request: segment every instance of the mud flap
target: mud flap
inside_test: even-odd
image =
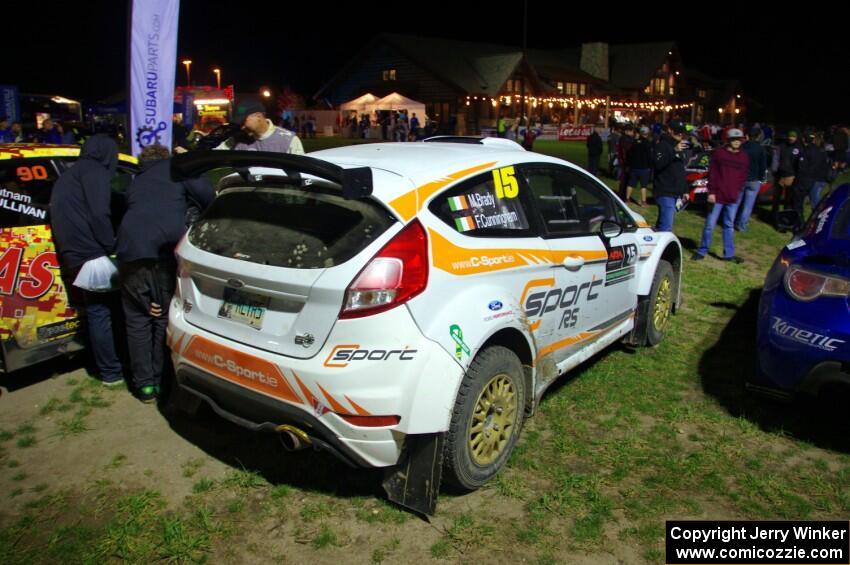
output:
[[[425,515],[434,515],[441,482],[445,433],[410,435],[406,437],[404,451],[399,463],[385,471],[383,487],[389,499],[400,505]]]
[[[637,308],[635,312],[635,317],[634,326],[631,332],[624,340],[625,344],[641,347],[647,344],[647,321],[649,313],[649,308],[650,302],[649,297],[639,297]]]

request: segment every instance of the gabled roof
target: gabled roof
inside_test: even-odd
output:
[[[527,54],[527,60],[540,76],[548,78],[554,76],[561,77],[580,82],[588,82],[593,83],[602,81],[580,69],[580,48],[575,48],[547,50],[528,49]]]
[[[522,61],[522,49],[512,46],[388,33],[384,33],[377,36],[325,85],[314,95],[317,99],[333,87],[347,72],[381,45],[387,45],[446,84],[457,89],[459,94],[498,95],[504,84],[517,70]],[[531,74],[532,81],[538,81],[541,85],[561,77],[571,81],[592,83],[599,92],[614,92],[624,89],[644,89],[676,45],[673,41],[609,45],[609,62],[610,80],[606,82],[580,69],[581,47],[543,50],[539,49],[527,49],[527,66],[523,71]]]
[[[635,89],[642,89],[646,87],[656,71],[661,67],[669,53],[674,50],[675,45],[673,41],[660,42],[623,44],[609,44],[610,76],[611,82],[620,88]]]
[[[495,96],[522,60],[522,51],[515,47],[492,44],[395,34],[382,34],[380,37],[397,48],[415,62],[464,92]]]

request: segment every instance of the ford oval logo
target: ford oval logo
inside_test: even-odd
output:
[[[643,237],[643,239],[644,241],[649,242],[653,241],[653,236],[647,236],[649,235]]]
[[[494,301],[490,303],[489,302],[488,308],[492,311],[497,311],[502,309],[503,305],[500,301]]]

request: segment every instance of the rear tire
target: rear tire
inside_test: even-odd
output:
[[[459,388],[444,449],[444,481],[460,490],[471,491],[480,487],[494,477],[507,461],[518,438],[523,422],[525,398],[525,386],[522,365],[518,357],[510,350],[501,346],[491,346],[480,352],[471,363]]]
[[[658,345],[663,339],[668,328],[677,289],[677,286],[672,265],[664,260],[660,260],[655,273],[650,293],[644,300],[649,300],[646,323],[646,338],[648,347]]]

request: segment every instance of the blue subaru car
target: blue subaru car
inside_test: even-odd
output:
[[[758,309],[757,350],[759,370],[747,388],[774,396],[787,397],[802,393],[820,396],[850,390],[850,183],[839,187],[819,203],[799,235],[783,248],[766,277]]]

